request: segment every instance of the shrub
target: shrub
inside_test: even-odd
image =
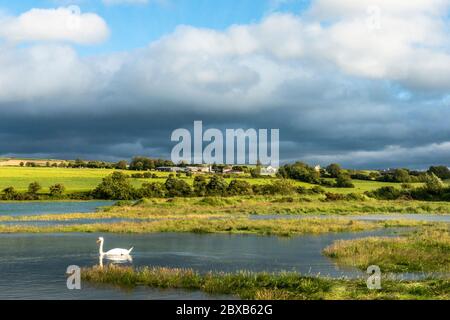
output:
[[[206,189],[207,195],[214,196],[222,196],[226,194],[228,186],[226,182],[223,177],[216,175],[212,177],[211,178],[209,182],[206,186]]]
[[[56,196],[60,196],[64,193],[65,189],[64,185],[60,184],[56,184],[49,187],[50,195],[55,197]]]
[[[139,188],[139,193],[140,197],[145,198],[161,198],[166,196],[167,191],[164,184],[162,183],[155,182],[151,183],[143,183],[140,189]]]
[[[18,200],[19,194],[15,191],[14,187],[8,187],[4,189],[3,190],[3,199],[6,200]]]
[[[386,187],[382,187],[370,192],[365,193],[370,197],[381,200],[395,200],[401,197],[403,193],[399,190],[391,186],[384,186]]]
[[[134,199],[136,195],[136,191],[129,182],[128,176],[120,172],[115,172],[110,175],[104,178],[100,184],[94,189],[93,193],[95,198],[99,199],[118,200],[129,200]]]
[[[325,195],[326,195],[326,201],[334,201],[345,200],[345,195],[336,193],[327,192]]]
[[[205,176],[196,176],[194,179],[193,183],[194,193],[197,196],[205,196],[207,192],[207,189],[208,181]]]
[[[183,180],[174,178],[171,174],[165,183],[165,187],[167,191],[167,196],[170,197],[184,197],[192,195],[192,190],[190,186]]]
[[[297,191],[295,187],[291,181],[287,179],[280,179],[272,181],[270,184],[263,185],[261,190],[262,194],[271,195],[281,194],[282,195],[289,195],[294,193]]]
[[[36,195],[38,192],[38,191],[42,189],[41,185],[37,182],[33,182],[29,184],[28,189],[28,193],[32,195]]]
[[[227,193],[230,195],[249,195],[253,194],[252,186],[247,181],[241,180],[232,180],[229,185],[227,189]]]
[[[341,188],[354,188],[354,184],[353,184],[351,179],[350,176],[344,174],[340,174],[336,179],[336,187]]]

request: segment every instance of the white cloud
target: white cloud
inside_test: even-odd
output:
[[[107,25],[103,19],[97,15],[92,13],[80,13],[78,7],[72,7],[52,9],[32,9],[16,17],[0,17],[0,37],[10,42],[50,41],[56,42],[61,41],[79,44],[92,44],[104,41],[109,36],[109,30]]]
[[[348,163],[357,158],[373,164],[378,159],[398,158],[401,153],[423,156],[439,148],[414,148],[448,140],[450,129],[446,119],[450,114],[448,106],[438,101],[450,90],[450,42],[446,17],[448,1],[396,1],[338,1],[346,8],[342,10],[337,1],[317,0],[309,11],[301,15],[285,14],[271,14],[258,23],[232,26],[222,31],[184,26],[141,49],[119,54],[109,54],[96,57],[80,57],[70,46],[42,44],[23,47],[0,45],[0,108],[12,108],[10,102],[38,113],[84,112],[113,115],[117,113],[156,114],[173,110],[195,115],[213,115],[215,119],[223,119],[217,113],[238,118],[248,116],[264,118],[267,113],[267,122],[276,121],[290,130],[294,140],[304,144],[293,148],[308,155],[305,160],[329,162],[341,160]],[[380,6],[380,28],[371,29],[367,22],[367,4]],[[74,41],[62,36],[27,36],[34,39]],[[401,159],[411,164],[414,159]]]

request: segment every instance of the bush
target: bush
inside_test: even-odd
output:
[[[249,195],[253,194],[252,186],[247,181],[241,180],[232,180],[229,185],[227,189],[228,196],[229,195],[233,195],[231,196],[240,195]]]
[[[212,196],[222,196],[226,195],[227,190],[228,186],[226,182],[223,177],[216,175],[212,177],[211,178],[209,182],[206,186],[206,191],[207,195]]]
[[[5,200],[18,200],[19,196],[19,194],[15,191],[14,187],[8,187],[4,189],[3,190],[3,197],[1,197]]]
[[[131,200],[136,198],[136,191],[129,182],[128,176],[120,172],[115,172],[110,175],[104,178],[100,184],[96,188],[93,192],[94,197],[98,199],[117,200]]]
[[[205,176],[196,176],[193,182],[194,194],[201,197],[206,195],[207,189],[208,181]]]
[[[53,197],[63,196],[61,195],[64,193],[65,189],[64,185],[60,184],[56,184],[49,187],[50,195]]]
[[[154,182],[152,183],[143,183],[140,189],[139,190],[139,196],[142,198],[161,198],[166,196],[167,191],[164,184],[162,183]]]
[[[345,195],[336,193],[327,192],[325,195],[326,195],[326,201],[336,201],[345,200]]]
[[[260,191],[262,194],[269,195],[274,195],[278,194],[283,195],[288,195],[296,193],[297,190],[291,181],[287,179],[280,179],[272,181],[270,184],[263,185]]]
[[[386,187],[382,187],[370,192],[365,193],[370,197],[381,200],[395,200],[401,197],[403,193],[399,190],[391,186],[384,186]]]
[[[290,165],[285,165],[279,168],[278,176],[285,178],[288,178],[300,181],[311,183],[318,183],[320,177],[320,173],[315,170],[315,168],[311,167],[304,163],[300,162],[295,163]]]
[[[336,187],[341,188],[353,188],[355,187],[351,180],[350,176],[344,174],[340,174],[336,179]]]
[[[192,190],[190,186],[183,180],[174,178],[171,174],[165,183],[165,187],[167,191],[167,192],[166,196],[171,197],[184,197],[191,196],[192,194]]]
[[[42,189],[41,185],[37,182],[33,182],[29,184],[28,189],[28,193],[32,195],[36,195],[38,192],[38,191]]]

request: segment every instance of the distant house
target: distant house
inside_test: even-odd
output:
[[[240,170],[235,170],[231,168],[227,168],[222,170],[223,174],[244,174],[244,172]]]
[[[160,172],[185,172],[186,170],[185,168],[177,167],[157,167],[156,170]]]
[[[320,165],[316,165],[314,168],[314,169],[316,172],[320,172],[321,170],[321,166]]]
[[[211,166],[188,166],[187,168],[186,166],[186,171],[193,173],[208,173],[212,172]]]
[[[279,169],[271,166],[267,166],[269,167],[262,167],[260,173],[262,175],[273,175],[277,174],[278,170]]]

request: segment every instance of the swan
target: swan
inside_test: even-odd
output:
[[[132,246],[129,250],[125,249],[116,248],[108,251],[107,252],[103,252],[104,237],[99,237],[97,241],[100,244],[99,249],[99,253],[101,258],[106,257],[107,259],[114,260],[131,260],[131,258],[130,254],[133,249],[133,247]]]

